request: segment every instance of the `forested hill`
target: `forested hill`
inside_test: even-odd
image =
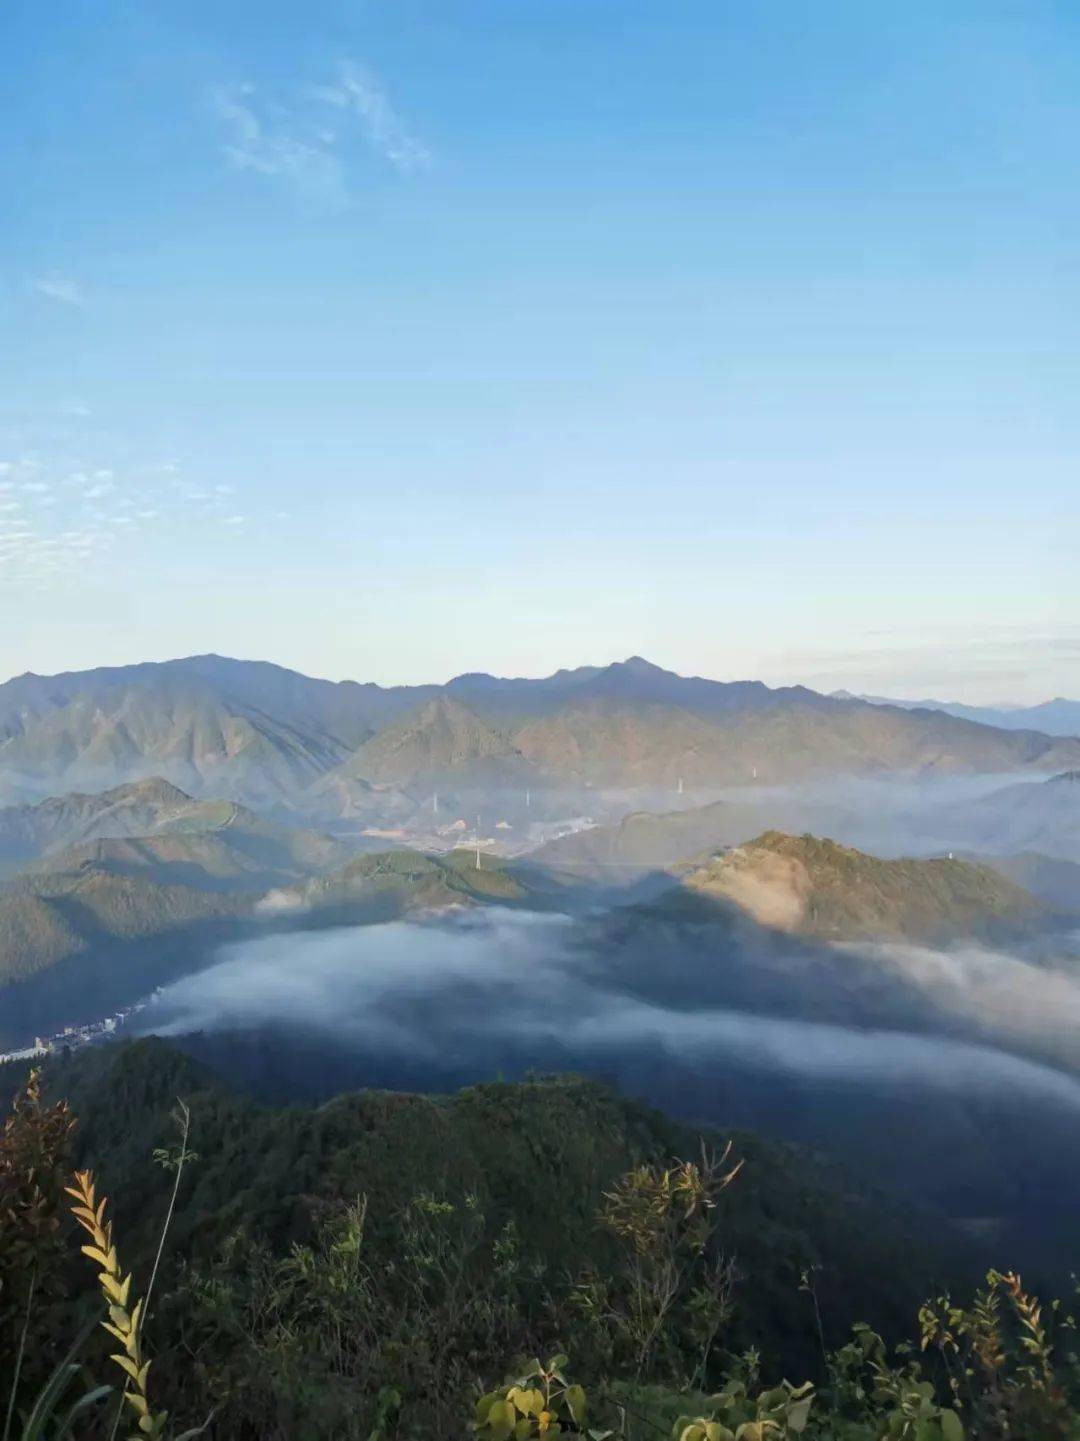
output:
[[[184,1188],[173,1232],[173,1250],[195,1264],[208,1263],[235,1232],[266,1240],[276,1251],[309,1239],[320,1215],[361,1195],[366,1198],[373,1245],[386,1243],[414,1197],[428,1194],[457,1206],[474,1196],[493,1232],[512,1224],[523,1250],[552,1283],[582,1265],[603,1268],[610,1259],[595,1222],[603,1191],[633,1164],[700,1158],[702,1143],[718,1148],[727,1137],[692,1130],[595,1082],[571,1077],[478,1085],[444,1097],[372,1091],[347,1094],[318,1107],[265,1108],[229,1090],[208,1070],[158,1039],[93,1048],[47,1061],[47,1092],[68,1097],[78,1118],[77,1159],[94,1167],[116,1207],[118,1233],[125,1237],[126,1265],[150,1258],[168,1187],[150,1155],[171,1138],[170,1114],[179,1095],[192,1107],[192,1145],[199,1154]],[[804,1267],[820,1267],[822,1300],[838,1340],[858,1318],[895,1332],[909,1324],[913,1305],[956,1261],[957,1232],[939,1255],[922,1239],[936,1229],[854,1182],[843,1169],[804,1149],[738,1133],[730,1139],[744,1170],[724,1198],[723,1245],[742,1275],[732,1344],[768,1344],[793,1368],[808,1368],[816,1345],[811,1308],[798,1299],[799,1276]],[[0,1067],[0,1085],[5,1101],[15,1088],[19,1067]]]
[[[886,938],[941,942],[1046,921],[1048,910],[1027,891],[990,867],[952,858],[882,859],[827,839],[770,831],[743,845],[686,863],[677,872],[690,893],[735,904],[765,926],[841,941]]]
[[[0,1233],[17,1243],[0,1249],[0,1375],[16,1375],[15,1401],[32,1399],[74,1334],[84,1384],[115,1379],[116,1347],[99,1326],[104,1290],[114,1330],[139,1336],[137,1384],[161,1436],[193,1424],[214,1441],[415,1441],[587,1434],[634,1441],[669,1433],[687,1409],[732,1417],[728,1435],[798,1435],[812,1405],[819,1441],[877,1441],[910,1415],[923,1416],[925,1441],[1068,1437],[1076,1390],[1043,1329],[1035,1331],[1037,1367],[1007,1321],[1039,1327],[1038,1301],[1013,1276],[993,1273],[976,1311],[950,1310],[962,1337],[981,1315],[1001,1358],[1009,1430],[965,1430],[966,1398],[948,1389],[949,1371],[905,1342],[915,1316],[933,1346],[944,1287],[969,1296],[973,1255],[957,1232],[932,1215],[905,1214],[811,1153],[744,1134],[697,1133],[587,1080],[565,1077],[476,1085],[449,1097],[361,1091],[313,1108],[266,1109],[227,1091],[208,1070],[153,1039],[54,1057],[0,1127]],[[534,1427],[533,1394],[504,1379],[531,1368],[545,1387],[560,1372],[551,1404],[574,1425]],[[121,1388],[95,1390],[86,1441],[107,1434]],[[81,1253],[64,1188],[80,1164],[81,1225],[100,1239]],[[145,1329],[135,1329],[163,1233],[166,1242]],[[1001,1391],[977,1383],[969,1406],[993,1418]],[[797,1424],[754,1433],[743,1426],[777,1411]],[[0,1090],[10,1095],[26,1068],[0,1067]],[[24,1216],[21,1187],[37,1182],[36,1210]],[[62,1103],[66,1096],[77,1119],[74,1148]],[[562,1370],[587,1383],[567,1389]],[[516,1406],[531,1408],[515,1430]]]

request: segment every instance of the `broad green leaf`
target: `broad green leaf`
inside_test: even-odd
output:
[[[486,1425],[491,1435],[498,1441],[504,1441],[512,1435],[518,1418],[515,1409],[507,1399],[497,1399],[490,1408],[487,1416]]]
[[[964,1429],[959,1417],[956,1412],[950,1409],[944,1409],[941,1414],[940,1422],[943,1441],[964,1441]]]
[[[571,1385],[565,1392],[565,1401],[573,1420],[580,1426],[584,1423],[586,1411],[586,1393],[581,1385]]]
[[[787,1413],[787,1428],[796,1433],[801,1433],[806,1426],[813,1398],[809,1395],[789,1406]]]

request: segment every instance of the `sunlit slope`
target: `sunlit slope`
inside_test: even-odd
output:
[[[679,868],[681,886],[691,894],[736,905],[763,926],[829,940],[899,939],[930,942],[985,934],[997,927],[1026,925],[1046,917],[1046,909],[1026,890],[987,866],[946,858],[883,860],[826,839],[769,831],[752,842]]]
[[[526,901],[529,893],[524,883],[505,865],[486,856],[478,869],[473,852],[464,850],[437,857],[406,850],[360,856],[336,872],[273,893],[263,904],[270,910],[307,910],[383,918],[452,905],[475,904],[514,904]]]

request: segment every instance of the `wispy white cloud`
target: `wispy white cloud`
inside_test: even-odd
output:
[[[430,163],[431,155],[428,149],[407,127],[392,105],[379,80],[368,68],[346,61],[341,66],[336,84],[318,88],[314,97],[358,117],[362,134],[371,149],[404,173],[416,171]]]
[[[225,131],[223,153],[234,167],[278,179],[309,199],[336,205],[348,203],[350,171],[358,141],[372,153],[404,174],[414,173],[431,162],[430,150],[409,128],[390,102],[384,87],[370,69],[345,60],[331,83],[293,91],[285,97],[268,97],[250,82],[218,90],[211,96],[212,109]]]
[[[316,133],[305,136],[298,117],[289,115],[265,118],[255,109],[258,103],[254,86],[247,84],[226,91],[218,91],[213,98],[214,110],[228,132],[223,153],[236,168],[281,179],[310,198],[337,204],[344,202],[347,194],[342,160],[332,146]]]
[[[33,289],[42,296],[61,304],[82,309],[87,303],[83,290],[73,279],[57,274],[52,274],[36,278],[32,282]]]
[[[219,525],[223,537],[235,526],[246,523],[231,486],[191,485],[177,463],[139,465],[128,460],[108,466],[75,454],[25,450],[0,463],[0,586],[38,591],[85,580],[89,573],[144,554],[146,546],[184,532],[204,534],[207,524]]]

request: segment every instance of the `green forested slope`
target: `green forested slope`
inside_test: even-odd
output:
[[[115,1274],[132,1270],[135,1288],[111,1317],[120,1326],[145,1290],[174,1185],[177,1205],[141,1344],[153,1364],[136,1382],[173,1421],[166,1435],[210,1417],[205,1434],[219,1441],[456,1441],[477,1432],[490,1438],[596,1435],[635,1441],[667,1433],[686,1441],[679,1413],[731,1420],[731,1431],[690,1430],[689,1436],[789,1437],[803,1432],[819,1441],[1006,1441],[1063,1441],[1074,1436],[1076,1379],[1068,1369],[1068,1311],[1042,1313],[1016,1276],[993,1274],[973,1310],[952,1308],[938,1289],[968,1269],[962,1244],[929,1216],[906,1215],[811,1154],[744,1135],[699,1135],[594,1084],[567,1077],[477,1086],[444,1098],[364,1091],[313,1108],[263,1109],[226,1092],[211,1075],[154,1040],[54,1059],[46,1068],[46,1097],[67,1096],[79,1121],[72,1157],[96,1172],[79,1184],[114,1227],[101,1244],[121,1247]],[[0,1375],[9,1375],[21,1330],[30,1337],[24,1392],[78,1329],[80,1315],[100,1315],[101,1299],[57,1195],[63,1174],[43,1171],[45,1211],[61,1223],[27,1254],[47,1258],[49,1284],[18,1309],[30,1281],[0,1247]],[[14,1132],[0,1127],[0,1236],[20,1237],[25,1138],[33,1137],[34,1105],[25,1100]],[[116,1378],[114,1345],[92,1327],[79,1350],[87,1384]],[[500,1378],[527,1373],[552,1401],[540,1427],[528,1396]],[[887,1350],[930,1289],[917,1321],[925,1349]],[[109,1433],[118,1387],[79,1434],[93,1441]],[[950,1387],[950,1366],[971,1364],[967,1386]],[[997,1357],[991,1383],[975,1369],[992,1346]],[[588,1389],[571,1391],[551,1372],[568,1372]],[[0,1068],[0,1085],[9,1092],[20,1068]],[[565,1352],[570,1356],[541,1367],[527,1358]],[[784,1373],[810,1384],[775,1389]],[[777,1429],[752,1429],[764,1416],[778,1417]],[[177,1135],[177,1096],[187,1119]],[[597,1430],[580,1421],[587,1403]]]

